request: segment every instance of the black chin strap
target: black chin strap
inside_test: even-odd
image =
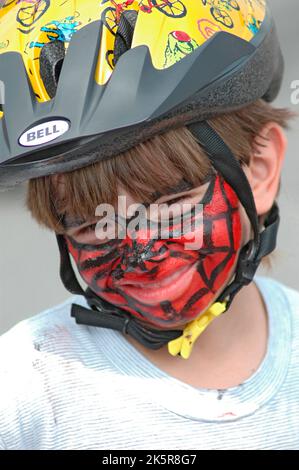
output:
[[[274,204],[265,222],[263,231],[259,232],[259,224],[253,196],[248,180],[240,164],[236,159],[229,148],[207,122],[200,122],[187,126],[206,152],[213,166],[224,178],[237,194],[240,201],[245,209],[253,229],[254,238],[241,249],[233,281],[223,291],[217,301],[221,302],[226,301],[228,308],[237,292],[244,286],[251,282],[263,257],[268,255],[275,249],[279,222],[279,213],[278,206]],[[135,317],[128,312],[100,298],[88,288],[84,291],[80,285],[74,273],[65,240],[62,235],[56,235],[59,248],[61,261],[60,268],[60,274],[64,287],[73,294],[84,296],[92,310],[76,304],[72,304],[71,316],[75,318],[77,323],[81,324],[118,330],[124,334],[128,334],[149,349],[159,349],[171,341],[181,336],[184,332],[180,330],[156,330],[144,325]]]

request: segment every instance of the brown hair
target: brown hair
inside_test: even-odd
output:
[[[38,223],[59,233],[63,233],[62,215],[66,214],[88,220],[94,218],[96,208],[101,202],[116,204],[119,184],[139,202],[152,202],[153,192],[163,193],[166,187],[174,186],[183,178],[195,186],[199,186],[210,170],[210,163],[203,150],[189,130],[184,126],[155,137],[117,156],[62,175],[64,184],[63,197],[59,196],[57,189],[58,175],[42,177],[30,180],[28,184],[27,201],[27,206]],[[284,128],[288,128],[288,121],[294,114],[287,109],[277,109],[264,101],[260,100],[237,111],[221,115],[209,120],[209,124],[216,130],[230,148],[236,157],[244,164],[248,164],[255,144],[255,140],[264,126],[269,122],[275,122]]]

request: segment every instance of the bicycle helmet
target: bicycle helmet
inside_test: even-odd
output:
[[[251,281],[262,257],[274,250],[279,221],[278,208],[274,205],[261,232],[250,186],[241,167],[228,148],[206,121],[214,116],[241,108],[260,98],[271,102],[279,91],[283,73],[283,60],[272,15],[264,0],[103,0],[99,2],[88,0],[57,2],[46,0],[0,1],[0,74],[2,97],[0,112],[0,188],[5,189],[32,178],[71,171],[116,155],[156,135],[185,124],[205,149],[212,163],[236,192],[247,213],[255,236],[241,251],[234,280],[224,291],[219,300],[225,301],[227,308],[238,290]],[[85,322],[129,332],[148,347],[157,348],[182,333],[177,331],[155,332],[142,326],[118,309],[81,288],[74,275],[63,237],[57,236],[61,254],[61,277],[66,287],[72,292],[85,295],[91,307],[102,311],[100,317],[85,311]]]

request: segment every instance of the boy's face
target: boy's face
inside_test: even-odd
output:
[[[138,223],[131,204],[141,204],[119,188],[120,201],[117,212],[118,218],[118,225],[113,224],[113,232],[106,227],[106,239],[103,239],[103,223],[99,222],[95,231],[97,219],[91,221],[75,220],[69,217],[64,219],[68,249],[75,261],[80,274],[90,288],[100,297],[132,314],[145,323],[160,329],[171,329],[180,328],[197,317],[215,300],[231,278],[244,237],[242,230],[242,213],[238,198],[230,186],[217,173],[205,184],[194,189],[183,180],[176,188],[170,188],[165,195],[158,195],[154,206],[147,207]],[[164,218],[166,213],[159,212],[162,204],[168,204],[173,210],[174,219]]]

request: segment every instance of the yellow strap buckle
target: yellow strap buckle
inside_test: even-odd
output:
[[[190,356],[195,342],[200,335],[215,318],[219,316],[226,311],[226,302],[216,302],[204,313],[198,318],[188,323],[184,329],[183,335],[169,342],[168,343],[168,352],[173,356],[180,354],[181,358],[188,359]]]

